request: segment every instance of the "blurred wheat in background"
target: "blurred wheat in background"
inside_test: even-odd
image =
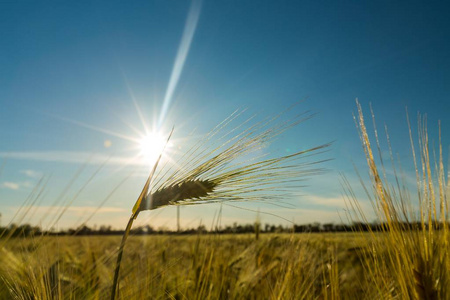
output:
[[[393,159],[392,149],[389,149],[390,156],[394,173],[394,182],[389,182],[383,159],[376,129],[375,134],[379,157],[379,165],[375,160],[373,147],[369,139],[361,106],[357,103],[358,115],[355,117],[366,156],[371,182],[371,186],[365,186],[368,195],[372,202],[377,217],[380,224],[378,233],[369,230],[369,234],[364,236],[366,247],[362,248],[360,252],[362,262],[366,270],[367,281],[373,282],[370,291],[374,298],[445,299],[450,299],[450,269],[448,219],[448,180],[444,171],[444,161],[439,129],[439,142],[436,154],[430,144],[426,126],[426,119],[419,116],[418,125],[419,131],[418,152],[414,143],[414,138],[410,128],[410,137],[413,161],[416,174],[416,191],[409,191],[402,179],[401,175],[397,173]],[[352,196],[351,187],[347,186],[349,201],[355,212],[354,219],[367,221],[358,204],[358,200]],[[416,199],[416,204],[410,199]]]

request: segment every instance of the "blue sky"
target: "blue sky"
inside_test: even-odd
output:
[[[197,136],[207,132],[236,109],[248,108],[249,114],[258,113],[262,117],[281,111],[293,103],[306,99],[297,109],[316,112],[317,116],[283,135],[270,150],[276,155],[286,153],[286,149],[300,149],[334,141],[328,156],[334,160],[324,165],[330,172],[308,181],[309,186],[290,199],[296,208],[288,210],[247,204],[242,206],[276,214],[298,223],[339,221],[338,212],[344,208],[339,181],[339,172],[345,173],[359,191],[353,163],[364,173],[364,158],[352,116],[357,97],[368,115],[371,102],[379,126],[388,125],[393,146],[406,170],[410,173],[411,156],[405,110],[408,106],[414,129],[417,112],[427,114],[431,137],[437,138],[437,122],[441,119],[445,154],[449,143],[448,122],[450,85],[450,32],[449,7],[445,2],[395,1],[139,1],[82,1],[59,3],[28,1],[1,1],[0,8],[0,160],[3,166],[0,176],[0,209],[4,226],[31,192],[42,174],[50,177],[43,196],[32,219],[24,219],[46,226],[45,215],[70,200],[97,169],[102,158],[114,157],[75,199],[58,226],[72,226],[91,213],[134,168],[138,171],[114,192],[88,224],[109,224],[119,228],[124,223],[145,179],[145,167],[137,165],[119,168],[123,159],[139,154],[136,143],[120,137],[137,137],[131,126],[143,129],[137,106],[149,126],[157,126],[165,98],[170,98],[162,127],[167,132],[173,125],[178,138],[196,129]],[[183,226],[197,226],[200,221],[207,224],[218,209],[217,204],[191,208],[182,208]],[[170,227],[175,215],[172,207],[142,217],[142,221]],[[254,221],[256,213],[228,207],[224,209],[223,222]],[[285,221],[264,215],[263,222],[280,223]],[[79,170],[81,174],[68,186]]]

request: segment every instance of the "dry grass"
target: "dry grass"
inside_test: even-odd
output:
[[[450,268],[448,219],[447,184],[444,174],[442,151],[442,147],[439,143],[439,156],[435,164],[430,157],[429,142],[426,127],[426,122],[419,121],[419,164],[416,160],[416,151],[413,140],[413,136],[410,129],[411,144],[417,180],[417,204],[412,203],[412,197],[402,181],[393,164],[395,179],[394,183],[389,182],[381,153],[377,132],[375,127],[376,144],[380,155],[379,163],[376,163],[361,107],[357,102],[358,108],[357,121],[369,169],[370,178],[372,183],[370,187],[365,186],[367,194],[371,200],[378,220],[382,225],[382,234],[372,234],[367,235],[365,250],[361,251],[362,259],[366,270],[364,274],[373,284],[372,292],[377,298],[390,299],[396,298],[407,299],[450,299]],[[350,204],[355,212],[352,218],[358,220],[366,221],[358,201],[350,191]]]

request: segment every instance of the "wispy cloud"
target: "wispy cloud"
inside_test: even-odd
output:
[[[14,190],[18,190],[22,188],[30,188],[34,187],[34,184],[32,182],[28,181],[17,182],[5,181],[7,182],[3,182],[0,186],[0,188],[4,188]]]
[[[43,172],[42,174],[41,172],[29,169],[25,170],[22,170],[19,172],[27,176],[28,177],[38,179],[42,177],[43,176]]]
[[[304,202],[308,202],[308,203],[333,209],[345,209],[346,207],[344,198],[340,197],[327,197],[315,195],[309,195],[304,197]]]
[[[127,211],[127,210],[123,208],[113,207],[102,207],[100,208],[96,207],[85,206],[81,207],[69,207],[67,211],[72,212],[76,214],[83,215],[87,213],[92,213],[94,212],[99,214],[112,213],[123,212]]]
[[[15,182],[4,182],[1,184],[1,188],[4,188],[14,190],[18,190],[20,188],[20,184]]]
[[[146,165],[142,160],[136,159],[137,157],[116,156],[112,156],[98,153],[82,152],[60,151],[42,151],[40,152],[0,152],[0,158],[19,160],[26,160],[50,162],[72,163],[79,164],[102,164],[108,161],[108,164],[123,165]],[[38,174],[31,170],[25,170],[24,174],[29,175],[36,175]]]
[[[35,213],[44,215],[45,214],[53,215],[55,214],[59,214],[61,210],[66,210],[66,212],[71,213],[78,216],[82,216],[91,213],[95,212],[99,214],[108,213],[114,213],[127,211],[123,208],[117,207],[101,207],[99,208],[95,206],[71,206],[67,207],[63,206],[25,206],[20,208],[20,209],[25,210],[35,211]],[[13,207],[13,209],[19,209],[18,207]]]

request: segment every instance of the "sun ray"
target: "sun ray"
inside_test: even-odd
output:
[[[117,118],[119,120],[126,126],[134,132],[137,136],[141,137],[145,135],[145,133],[130,123],[125,120],[119,113],[113,112],[112,112]]]
[[[65,117],[45,112],[44,113],[44,114],[63,121],[70,123],[99,132],[103,133],[123,139],[137,143],[139,142],[139,139],[115,132],[102,128],[95,126],[82,122]]]
[[[147,135],[151,132],[150,131],[149,127],[142,113],[142,111],[134,96],[132,96],[132,101],[138,115],[143,127],[144,127],[145,133],[145,135]]]
[[[173,68],[168,86],[165,95],[163,103],[157,126],[158,130],[162,126],[168,111],[182,71],[184,66],[185,61],[189,51],[196,29],[198,21],[200,15],[202,0],[194,0],[191,4],[182,37]]]

